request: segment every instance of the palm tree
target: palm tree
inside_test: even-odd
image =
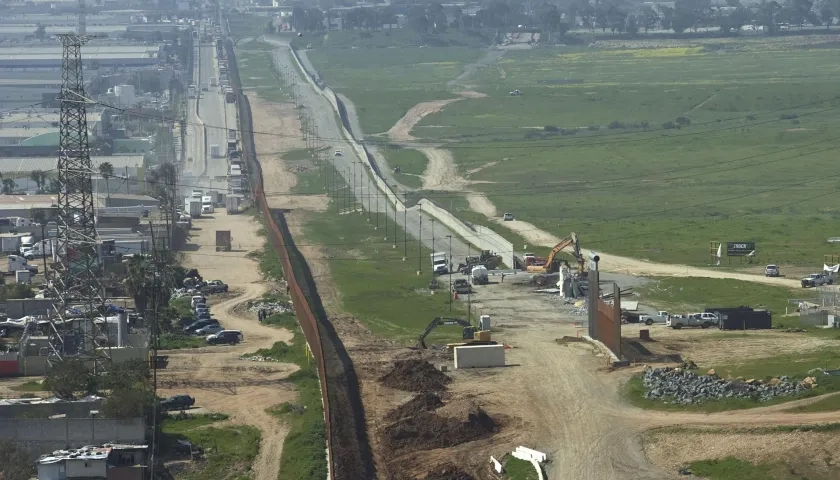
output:
[[[135,302],[135,307],[138,312],[144,313],[146,308],[148,287],[150,283],[148,275],[148,267],[146,263],[146,259],[141,255],[134,254],[129,259],[128,266],[128,274],[124,281],[128,294],[132,296]]]
[[[114,175],[114,169],[113,165],[109,162],[104,162],[99,165],[99,172],[101,176],[105,179],[106,183],[106,190],[107,198],[110,199],[109,184],[109,178]]]
[[[17,186],[16,182],[13,179],[5,178],[2,181],[2,190],[3,194],[8,195],[13,194],[15,189]]]
[[[33,170],[30,174],[30,179],[34,181],[37,186],[38,193],[41,193],[43,189],[43,186],[46,180],[46,173],[41,170]]]

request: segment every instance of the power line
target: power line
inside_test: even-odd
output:
[[[727,126],[721,128],[674,134],[665,134],[643,138],[633,138],[609,141],[584,142],[569,138],[567,143],[557,141],[565,138],[543,142],[535,141],[500,141],[501,145],[493,145],[493,148],[500,149],[531,147],[577,147],[606,145],[640,141],[653,141],[686,137],[711,133],[715,133],[737,128],[737,126]],[[119,111],[126,115],[154,119],[160,121],[180,122],[184,124],[208,128],[223,129],[223,127],[192,122],[184,122],[173,117],[145,114],[98,102],[98,105]],[[396,143],[409,148],[426,148],[434,146],[435,142],[424,143],[420,142],[402,142],[366,140],[362,144],[373,146],[385,146]],[[255,135],[301,139],[303,135],[295,135],[239,129],[240,132]],[[470,149],[489,148],[485,145],[457,144],[442,142],[446,144],[440,148],[449,149]],[[644,130],[632,132],[622,132],[614,134],[584,136],[583,139],[624,135],[634,135],[654,133],[657,131]],[[816,115],[830,111],[840,109],[840,105],[820,110],[799,114],[798,118]],[[781,118],[774,118],[741,126],[755,126],[789,120]],[[334,142],[349,142],[344,138],[320,136],[318,140]],[[811,105],[837,99],[840,97],[833,97],[832,99],[806,104]],[[719,122],[703,122],[702,125]]]
[[[625,181],[637,181],[666,174],[712,167],[734,163],[752,159],[759,158],[839,140],[840,136],[769,152],[716,162],[662,171],[645,176],[633,175],[609,179],[574,182],[574,186],[587,185],[595,185],[590,187],[572,188],[565,188],[570,184],[561,182],[535,183],[521,187],[507,189],[502,192],[489,194],[494,197],[510,197],[555,194],[556,190],[541,192],[534,189],[563,187],[562,194],[596,190],[616,187],[613,183]],[[671,181],[716,174],[746,168],[750,168],[804,157],[833,150],[838,147],[833,146],[826,148],[762,162],[734,166],[729,168],[691,174],[661,179],[665,181]],[[435,198],[459,198],[473,196],[488,196],[483,192],[471,192],[435,191]],[[322,196],[327,194],[321,193],[281,192],[263,191],[265,197],[299,197]],[[204,184],[194,184],[178,183],[178,187],[204,187]],[[364,199],[371,195],[378,196],[382,194],[370,194],[360,193],[355,196]],[[161,183],[151,180],[145,181],[150,184]]]

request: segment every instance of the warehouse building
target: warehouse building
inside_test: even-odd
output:
[[[157,65],[161,62],[161,47],[154,45],[110,45],[108,46],[96,46],[86,47],[82,49],[83,62],[88,65],[97,64],[101,67],[145,67]],[[62,61],[62,50],[60,45],[45,47],[8,47],[0,48],[0,69],[43,68],[60,68]]]

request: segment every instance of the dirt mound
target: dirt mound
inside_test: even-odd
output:
[[[385,386],[411,392],[443,391],[451,380],[448,376],[441,372],[428,362],[424,360],[414,359],[399,360],[394,363],[394,367],[380,379],[381,383]]]
[[[425,392],[416,396],[407,402],[391,411],[386,415],[386,419],[390,421],[398,421],[405,418],[412,417],[420,413],[436,410],[444,405],[440,398],[437,394],[429,392]]]
[[[384,432],[384,443],[393,451],[409,448],[416,450],[421,450],[450,447],[490,436],[498,430],[498,425],[484,410],[474,405],[470,410],[464,422],[454,418],[445,417],[427,412],[422,412],[412,417],[406,418],[385,428]]]
[[[434,468],[423,480],[473,480],[474,477],[455,466],[450,464],[451,465],[444,465]]]

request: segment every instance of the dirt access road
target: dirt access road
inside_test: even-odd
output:
[[[277,480],[281,453],[287,429],[279,420],[265,412],[267,408],[297,398],[293,388],[283,380],[299,367],[295,365],[279,363],[258,363],[238,359],[242,354],[269,347],[278,341],[290,342],[292,335],[288,330],[260,325],[254,315],[240,308],[244,302],[261,297],[271,286],[261,278],[256,262],[245,257],[255,244],[263,241],[257,235],[258,223],[251,215],[228,215],[221,209],[214,214],[195,220],[190,241],[186,248],[184,266],[197,269],[206,279],[220,279],[227,282],[233,295],[226,298],[208,296],[211,312],[224,328],[241,330],[246,341],[236,346],[218,346],[161,352],[171,357],[168,368],[159,372],[160,395],[188,394],[196,397],[196,405],[208,411],[224,413],[230,416],[228,423],[251,425],[260,429],[262,435],[259,453],[252,466],[255,480]],[[215,252],[215,230],[230,230],[233,234],[233,252]]]
[[[797,405],[816,401],[809,399],[763,408],[714,414],[674,413],[642,410],[625,403],[621,391],[626,380],[641,367],[613,371],[607,367],[607,357],[587,343],[575,342],[560,345],[554,340],[564,336],[577,337],[574,322],[583,320],[557,309],[557,305],[528,292],[526,288],[505,283],[478,287],[471,301],[480,313],[490,315],[497,329],[493,339],[513,346],[507,352],[508,368],[488,370],[457,370],[451,373],[454,380],[450,388],[454,395],[479,399],[490,414],[502,414],[520,418],[521,423],[512,439],[504,434],[492,448],[480,447],[480,452],[500,456],[509,448],[522,444],[547,452],[552,461],[547,469],[548,479],[665,479],[678,477],[675,469],[664,470],[659,462],[652,463],[644,450],[641,437],[644,432],[661,427],[683,425],[711,425],[721,428],[748,426],[792,425],[840,421],[840,412],[793,414],[783,411]],[[790,349],[820,348],[819,341],[811,345],[811,337],[785,335],[764,339],[731,339],[718,347],[713,332],[682,332],[682,339],[691,344],[699,342],[695,358],[705,364],[728,354],[728,362],[735,362],[772,354],[775,344]],[[460,460],[479,469],[486,458],[461,453]],[[678,333],[654,328],[653,336],[665,335],[661,341],[674,340]],[[746,341],[753,345],[741,352],[735,345]],[[703,448],[694,445],[697,455],[702,455]]]

